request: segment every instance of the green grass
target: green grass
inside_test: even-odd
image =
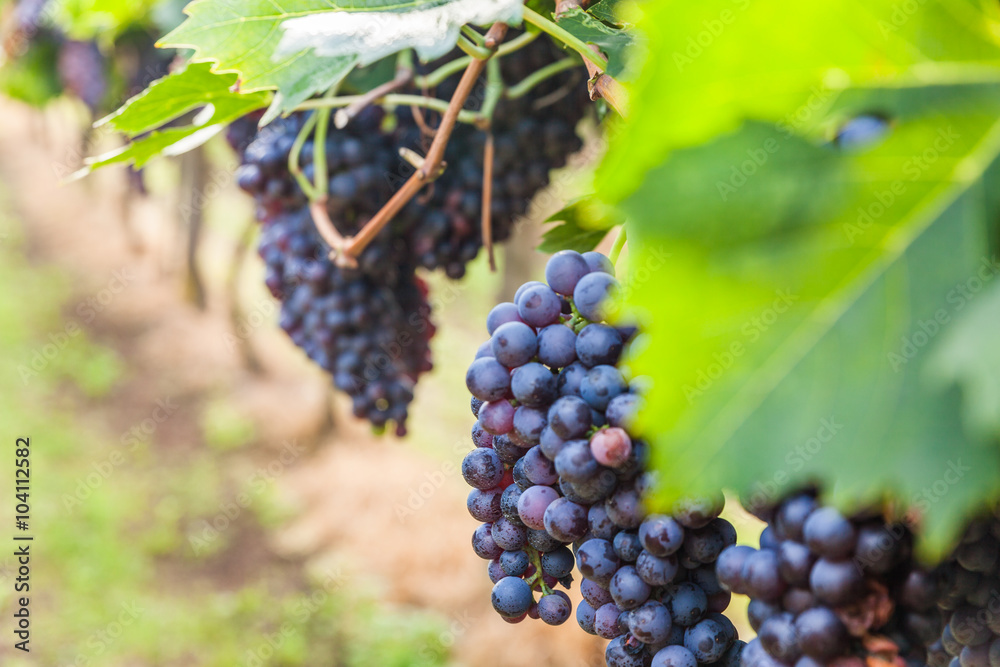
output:
[[[198,665],[231,667],[238,665],[366,665],[435,667],[449,661],[443,642],[444,620],[434,615],[381,605],[352,579],[334,570],[307,577],[290,566],[252,569],[235,584],[219,585],[218,573],[228,567],[226,550],[242,530],[264,538],[260,518],[282,514],[267,491],[206,549],[195,555],[189,538],[237,492],[223,458],[242,454],[232,450],[252,438],[252,432],[222,399],[207,410],[202,424],[208,445],[167,464],[157,458],[155,432],[148,441],[129,444],[100,419],[100,405],[128,370],[120,356],[89,339],[85,331],[65,334],[72,315],[70,282],[56,270],[34,267],[20,256],[16,230],[0,230],[8,233],[0,248],[0,418],[7,438],[32,436],[31,528],[34,535],[31,590],[32,638],[30,656],[10,655],[9,646],[0,647],[0,662],[11,667],[26,665]],[[0,608],[12,608],[11,558],[1,556]],[[11,525],[9,498],[0,504],[4,525]]]

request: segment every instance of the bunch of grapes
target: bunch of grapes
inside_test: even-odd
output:
[[[434,332],[425,284],[415,275],[418,268],[442,269],[454,279],[461,276],[482,245],[481,233],[483,132],[467,124],[457,127],[444,157],[449,168],[422,195],[405,206],[361,253],[354,269],[339,268],[329,258],[330,249],[314,228],[307,198],[288,168],[291,152],[307,116],[294,113],[257,130],[258,114],[233,123],[226,136],[242,158],[236,174],[237,183],[257,200],[257,217],[264,229],[259,249],[267,267],[265,281],[272,294],[282,301],[281,324],[296,344],[333,376],[335,385],[352,397],[355,414],[380,427],[393,421],[399,434],[404,433],[407,411],[418,376],[430,369],[429,341]],[[500,100],[492,129],[496,146],[492,204],[494,241],[508,237],[516,217],[524,213],[534,193],[547,184],[549,169],[560,166],[581,144],[573,130],[588,108],[581,96],[582,84],[554,97],[572,74],[548,80],[529,97]],[[326,208],[331,222],[343,236],[355,235],[382,207],[413,170],[400,156],[401,148],[424,153],[429,145],[421,128],[436,121],[435,115],[402,107],[392,112],[370,106],[341,130],[331,131],[323,148],[328,176]],[[552,42],[541,39],[500,61],[505,78],[538,69],[559,56]],[[307,180],[314,181],[318,146],[311,137],[303,145],[297,162]],[[544,121],[532,119],[532,103],[548,97]],[[456,76],[442,84],[445,93],[454,88]]]
[[[941,571],[925,571],[913,559],[912,534],[903,524],[887,524],[876,511],[845,517],[833,508],[820,505],[813,490],[790,495],[773,507],[751,509],[769,524],[760,537],[760,550],[734,545],[723,552],[716,565],[718,579],[726,590],[750,596],[749,621],[759,636],[749,643],[744,654],[744,667],[759,667],[863,664],[864,659],[879,659],[891,663],[926,664],[928,647],[941,635],[942,617],[936,605],[944,585]]]
[[[995,516],[972,522],[950,561],[943,566],[947,584],[937,606],[947,622],[938,640],[928,648],[927,663],[930,667],[1000,667],[1000,508]]]
[[[680,504],[672,515],[647,515],[642,502],[652,480],[646,470],[647,444],[630,433],[631,421],[640,401],[636,382],[629,383],[617,366],[623,351],[636,334],[635,328],[617,328],[605,323],[605,304],[617,288],[611,264],[602,254],[564,251],[553,256],[546,268],[547,283],[530,282],[518,289],[513,302],[496,305],[487,318],[488,341],[480,349],[466,376],[477,421],[471,434],[475,447],[462,462],[463,477],[474,488],[468,498],[469,513],[482,524],[473,532],[473,551],[487,561],[494,609],[513,624],[530,616],[558,626],[573,613],[568,596],[556,586],[570,587],[575,564],[583,580],[580,585],[583,601],[576,610],[577,623],[587,632],[610,640],[605,655],[608,667],[695,667],[709,664],[736,667],[743,646],[732,623],[722,614],[731,599],[716,579],[713,563],[725,547],[736,543],[735,529],[720,517],[722,499]]]

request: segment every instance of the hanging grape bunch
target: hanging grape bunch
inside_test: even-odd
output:
[[[866,660],[880,660],[887,664],[927,664],[939,650],[933,646],[942,631],[942,615],[937,605],[946,586],[944,568],[929,571],[919,566],[913,555],[913,534],[905,525],[888,523],[876,511],[845,517],[833,508],[820,505],[814,490],[789,495],[773,507],[754,507],[755,513],[769,524],[760,537],[760,550],[734,545],[721,554],[716,567],[719,580],[725,589],[750,596],[749,621],[758,634],[744,652],[745,667],[799,666],[859,664]]]
[[[462,474],[473,489],[468,498],[468,511],[481,525],[473,532],[473,551],[488,562],[494,610],[512,624],[531,616],[554,626],[566,622],[572,613],[569,597],[556,587],[570,588],[575,565],[583,598],[575,617],[583,630],[610,640],[605,653],[608,667],[692,667],[709,664],[737,667],[743,646],[732,623],[722,614],[731,600],[715,577],[714,560],[737,539],[732,525],[719,517],[723,500],[684,503],[670,516],[645,514],[643,500],[651,481],[646,470],[648,445],[628,432],[641,398],[617,367],[622,354],[637,332],[632,328],[617,328],[604,322],[604,306],[617,287],[610,261],[601,254],[564,251],[554,255],[546,267],[547,284],[533,281],[520,287],[512,302],[496,305],[487,318],[488,341],[480,349],[466,376],[476,421],[471,434],[475,448],[463,459]]]
[[[307,197],[288,166],[297,148],[296,163],[310,182],[319,166],[312,134],[295,146],[309,116],[299,112],[252,133],[255,116],[230,125],[229,140],[242,157],[236,181],[257,200],[257,217],[263,228],[259,250],[267,266],[266,285],[282,303],[281,326],[312,360],[332,374],[335,386],[352,397],[355,415],[381,427],[394,422],[398,434],[403,434],[416,380],[431,367],[429,342],[434,332],[425,285],[416,274],[417,268],[442,269],[452,278],[461,277],[482,246],[483,166],[486,134],[474,125],[460,124],[453,133],[444,155],[448,168],[419,197],[409,202],[361,251],[354,267],[339,267],[328,257],[331,249],[314,226]],[[533,195],[548,184],[549,170],[561,166],[581,145],[574,128],[586,112],[586,89],[578,75],[568,71],[532,87],[529,95],[499,99],[491,124],[494,146],[491,210],[493,242],[507,239],[517,218],[525,213]],[[439,121],[439,116],[427,110],[370,106],[326,137],[323,168],[328,176],[325,210],[338,234],[353,237],[386,203],[413,168],[399,156],[403,149],[422,156],[428,149],[427,127]],[[547,39],[539,39],[498,60],[504,82],[514,83],[558,58],[560,52]],[[441,81],[438,93],[447,97],[455,90],[456,76]]]

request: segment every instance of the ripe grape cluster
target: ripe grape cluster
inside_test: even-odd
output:
[[[1000,667],[1000,507],[994,516],[971,522],[951,559],[942,568],[946,584],[937,605],[946,623],[938,640],[927,649],[927,664],[931,667]]]
[[[254,196],[263,230],[259,250],[266,264],[266,286],[282,302],[281,325],[310,358],[333,375],[336,387],[352,396],[355,414],[380,427],[392,422],[402,435],[415,382],[430,366],[429,340],[434,333],[425,285],[416,274],[417,268],[442,269],[453,279],[461,276],[482,245],[481,224],[484,133],[471,125],[458,125],[444,155],[448,168],[423,194],[406,205],[360,254],[357,268],[339,268],[328,257],[330,249],[314,227],[306,196],[289,170],[289,157],[307,116],[294,113],[257,130],[258,115],[231,124],[227,137],[242,159],[235,178],[240,187]],[[573,74],[544,81],[530,96],[499,101],[492,128],[496,147],[492,186],[493,240],[504,240],[509,234],[516,218],[524,213],[534,193],[548,183],[550,169],[560,166],[581,145],[574,128],[588,108],[578,93],[586,86],[574,86],[571,93],[552,98]],[[331,221],[343,236],[355,235],[382,207],[414,169],[399,156],[402,148],[423,154],[430,145],[424,130],[438,120],[432,113],[403,108],[368,107],[341,130],[331,131],[323,148],[328,176],[326,209]],[[550,40],[540,39],[500,60],[505,82],[552,62],[559,54]],[[306,178],[314,182],[318,147],[311,137],[302,146],[298,164]],[[556,100],[539,112],[531,104],[548,97]],[[440,86],[446,94],[458,81],[453,76]]]
[[[793,493],[773,507],[754,507],[755,513],[768,523],[760,538],[760,550],[741,545],[727,548],[717,560],[717,576],[724,589],[750,596],[749,621],[759,636],[749,643],[744,654],[744,667],[810,666],[840,664],[862,664],[860,660],[880,659],[888,663],[927,664],[928,648],[941,633],[942,617],[936,605],[944,585],[942,570],[926,571],[913,558],[913,535],[905,525],[888,523],[876,511],[845,517],[834,508],[820,505],[814,490]]]
[[[462,462],[463,477],[473,488],[467,500],[469,513],[482,524],[472,534],[473,551],[488,562],[494,610],[512,624],[531,616],[554,626],[566,622],[572,613],[570,598],[556,586],[570,587],[575,565],[583,579],[576,619],[583,630],[610,640],[605,655],[608,667],[695,667],[708,664],[736,667],[743,647],[731,622],[722,614],[731,599],[715,577],[714,560],[737,539],[732,525],[719,517],[723,500],[683,502],[671,516],[645,513],[643,501],[652,480],[646,470],[648,444],[630,434],[632,419],[641,400],[635,379],[630,384],[618,367],[623,350],[637,334],[634,328],[620,328],[604,323],[606,303],[617,287],[611,264],[602,254],[564,251],[553,256],[546,267],[546,282],[528,282],[517,291],[512,302],[498,304],[486,319],[490,338],[479,350],[466,376],[476,422],[471,433],[475,447]]]

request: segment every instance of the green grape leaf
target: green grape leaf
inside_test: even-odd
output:
[[[930,377],[945,386],[954,385],[961,389],[963,402],[963,418],[968,429],[982,440],[994,442],[1000,438],[1000,348],[997,344],[996,334],[1000,329],[1000,282],[990,282],[1000,267],[1000,260],[994,255],[952,295],[954,318],[949,313],[944,323],[947,328],[927,364]]]
[[[593,230],[583,228],[573,222],[566,221],[549,228],[543,235],[543,239],[538,248],[541,252],[553,253],[566,249],[574,250],[580,253],[594,250],[607,234],[607,230]]]
[[[558,25],[585,43],[597,45],[608,58],[607,74],[618,79],[627,79],[632,75],[627,67],[629,63],[627,51],[635,45],[635,35],[630,31],[613,28],[592,17],[588,13],[577,7],[561,14],[557,20]]]
[[[623,27],[629,24],[623,16],[623,7],[628,5],[631,0],[601,0],[592,4],[587,7],[587,12],[599,20],[612,25]]]
[[[131,165],[138,169],[142,167],[154,158],[162,156],[176,156],[201,146],[224,129],[226,124],[219,123],[205,126],[187,126],[154,131],[130,142],[124,146],[104,154],[86,159],[84,168],[70,175],[70,180],[82,177],[101,167],[117,164]]]
[[[153,129],[176,119],[190,111],[204,107],[211,110],[211,114],[203,124],[225,123],[268,105],[270,92],[242,93],[232,91],[238,79],[236,74],[218,74],[211,71],[211,63],[191,63],[184,70],[172,73],[154,82],[144,91],[131,99],[117,111],[99,121],[98,126],[106,123],[115,129],[131,137]]]
[[[274,100],[263,121],[268,121],[338,83],[357,65],[364,65],[411,46],[425,57],[442,55],[456,45],[459,27],[465,23],[485,23],[497,20],[519,21],[522,5],[515,0],[493,0],[484,3],[465,0],[262,0],[195,0],[185,10],[190,18],[160,41],[163,46],[195,49],[194,59],[213,62],[218,72],[239,72],[241,91],[276,90]]]
[[[270,120],[341,81],[357,63],[356,58],[348,56],[328,57],[315,55],[307,48],[276,58],[277,47],[284,33],[280,25],[289,18],[310,15],[335,8],[335,3],[306,0],[196,0],[185,8],[188,19],[160,41],[159,46],[194,49],[194,61],[211,61],[219,73],[239,73],[240,89],[244,92],[275,90],[275,96],[265,120]]]
[[[1000,5],[976,0],[927,0],[910,6],[897,0],[873,0],[862,5],[846,0],[812,3],[752,2],[748,0],[651,0],[641,4],[642,15],[636,26],[643,39],[645,58],[635,82],[629,86],[631,104],[628,123],[622,123],[599,173],[604,199],[615,204],[633,192],[647,170],[663,162],[670,151],[704,142],[718,135],[735,131],[746,118],[797,126],[800,115],[817,114],[815,106],[844,88],[888,80],[919,85],[935,78],[959,77],[956,70],[964,67],[969,77],[1000,64],[992,27],[1000,20]]]
[[[892,119],[887,132],[858,148],[840,147],[776,124],[745,123],[729,136],[674,152],[644,177],[620,207],[629,219],[628,310],[643,323],[650,338],[629,362],[635,373],[655,378],[638,428],[651,442],[659,482],[658,501],[665,507],[680,497],[733,489],[753,503],[773,501],[802,484],[821,481],[833,502],[847,509],[892,498],[909,521],[920,522],[923,554],[940,557],[967,517],[1000,490],[1000,447],[963,423],[962,391],[932,374],[934,354],[948,339],[964,292],[1000,273],[994,255],[1000,196],[1000,72],[978,70],[975,83],[924,84],[851,87],[816,108],[815,127],[836,127],[863,112],[877,110]]]

